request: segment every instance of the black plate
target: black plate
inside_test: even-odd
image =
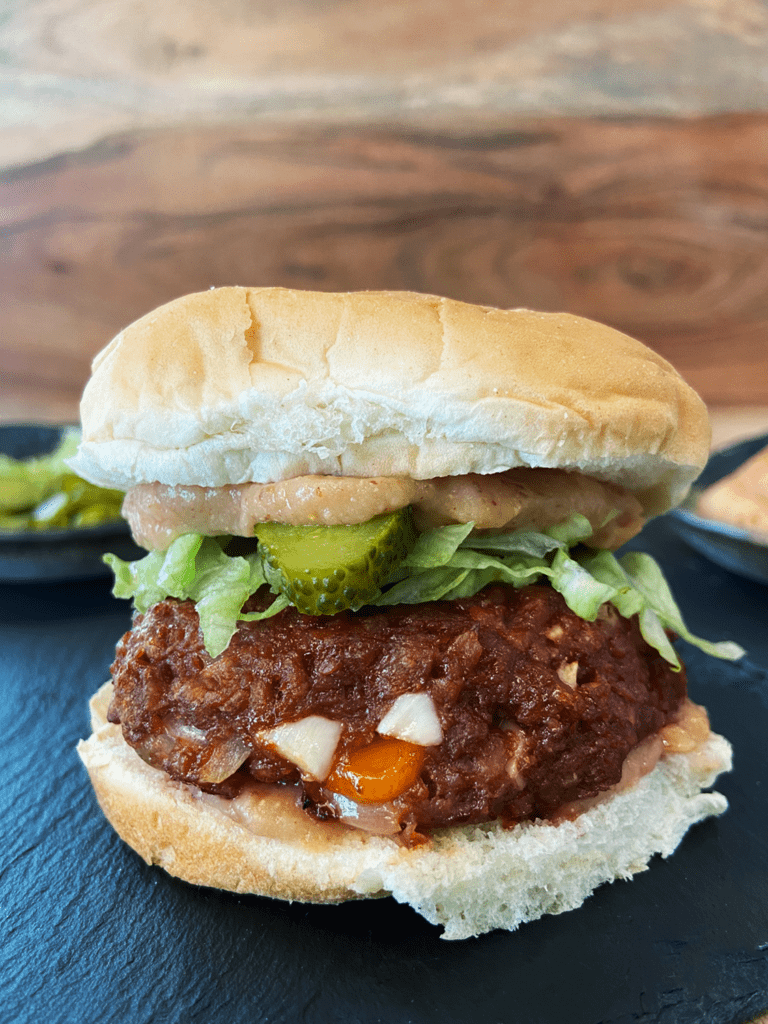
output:
[[[103,580],[43,586],[0,586],[0,823],[0,1020],[23,1024],[114,1024],[472,1024],[741,1024],[768,1007],[768,791],[765,750],[768,733],[768,637],[765,588],[724,571],[680,543],[665,518],[649,525],[641,544],[662,562],[690,627],[701,635],[740,642],[749,650],[752,663],[728,665],[685,648],[692,698],[708,705],[714,727],[732,740],[736,768],[717,785],[731,802],[727,814],[694,827],[671,858],[652,860],[649,870],[630,881],[603,886],[579,910],[531,923],[512,934],[496,932],[470,941],[445,943],[436,928],[390,899],[319,908],[220,893],[187,885],[144,863],[118,840],[101,814],[73,747],[88,732],[86,698],[107,678],[116,640],[129,623],[129,606],[112,598]]]
[[[739,443],[713,454],[686,502],[679,508],[668,514],[673,527],[686,542],[717,564],[749,579],[768,584],[768,545],[757,542],[745,531],[730,525],[701,517],[694,512],[698,496],[703,490],[734,471],[747,460],[768,445],[768,435],[763,435]]]
[[[132,560],[146,553],[134,544],[124,520],[85,528],[18,533],[0,533],[0,582],[51,582],[112,576],[112,571],[102,561],[103,553],[112,552],[124,559]],[[26,458],[49,453],[56,447],[66,426],[24,424],[0,425],[0,451],[16,458]]]

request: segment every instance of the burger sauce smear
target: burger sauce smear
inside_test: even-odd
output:
[[[519,528],[543,530],[564,521],[575,511],[585,516],[596,531],[590,541],[598,547],[616,548],[639,532],[643,524],[642,508],[635,497],[622,488],[564,470],[520,468],[497,474],[482,475],[474,474],[420,481],[405,477],[376,477],[368,478],[308,475],[274,483],[250,483],[211,488],[188,485],[172,486],[156,483],[138,485],[127,492],[122,511],[138,544],[149,549],[166,549],[176,537],[188,532],[252,537],[257,523],[278,522],[293,525],[325,525],[356,524],[411,504],[419,530],[469,521],[482,530]],[[613,512],[619,513],[603,527],[604,520]]]

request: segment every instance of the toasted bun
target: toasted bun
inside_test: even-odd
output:
[[[666,361],[640,343],[608,327],[573,315],[497,309],[408,292],[323,293],[276,288],[227,287],[184,296],[149,313],[124,330],[96,357],[82,403],[83,444],[72,467],[95,483],[123,489],[146,482],[211,486],[278,480],[309,473],[361,476],[401,475],[421,479],[470,473],[493,473],[520,466],[564,468],[622,485],[637,495],[649,516],[678,503],[702,468],[708,453],[709,427],[704,404]]]
[[[329,903],[358,898],[390,895],[414,908],[430,922],[444,926],[444,939],[461,939],[499,928],[512,930],[547,913],[559,913],[579,906],[598,885],[643,871],[654,854],[671,855],[692,823],[726,810],[726,799],[721,794],[701,792],[732,764],[729,742],[714,733],[697,752],[664,757],[638,784],[560,825],[525,823],[506,831],[495,824],[449,828],[436,833],[430,845],[408,850],[390,839],[371,836],[340,825],[315,823],[294,804],[284,787],[264,787],[230,801],[205,795],[146,765],[122,738],[120,727],[105,722],[112,684],[105,684],[92,701],[93,735],[78,746],[103,811],[120,836],[147,861],[190,883],[290,900]]]

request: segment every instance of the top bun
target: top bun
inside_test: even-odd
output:
[[[625,487],[637,495],[649,516],[677,504],[706,463],[710,431],[704,404],[667,361],[640,343],[608,327],[574,315],[498,309],[410,292],[325,293],[276,288],[225,287],[184,296],[154,310],[123,330],[95,359],[81,405],[83,441],[72,468],[92,482],[121,489],[148,482],[210,486],[278,480],[305,474],[430,477],[497,472],[520,466],[572,469]]]

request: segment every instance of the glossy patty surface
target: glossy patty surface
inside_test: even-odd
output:
[[[193,603],[165,600],[138,617],[119,644],[113,669],[114,695],[109,719],[121,723],[125,739],[150,762],[176,779],[231,796],[248,779],[304,785],[306,809],[322,817],[335,814],[327,790],[316,782],[303,782],[296,767],[264,744],[257,735],[265,729],[316,714],[343,723],[338,754],[374,741],[377,725],[402,693],[427,692],[432,699],[442,727],[443,742],[426,748],[418,777],[391,805],[402,827],[412,832],[458,823],[476,823],[498,818],[508,824],[527,819],[551,817],[564,803],[596,795],[619,781],[624,760],[634,746],[672,720],[686,695],[685,671],[676,672],[642,639],[636,621],[623,619],[607,605],[592,624],[572,614],[559,594],[545,585],[516,590],[498,584],[468,599],[312,617],[288,609],[263,622],[242,623],[226,651],[214,660],[205,652]],[[225,763],[235,750],[247,760],[224,782],[210,783],[205,765]],[[270,595],[254,595],[247,608],[262,607]]]

